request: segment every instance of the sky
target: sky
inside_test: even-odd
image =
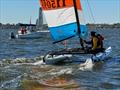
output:
[[[19,23],[29,23],[30,21],[30,17],[31,19],[31,21],[34,25],[36,22],[37,17],[38,19],[39,7],[40,7],[39,0],[0,0],[0,22],[5,24],[8,23],[14,24]],[[116,23],[120,23],[120,0],[81,0],[81,2],[83,10],[84,16],[86,23],[106,23],[111,24]]]

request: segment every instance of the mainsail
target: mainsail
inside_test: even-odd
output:
[[[86,24],[84,23],[84,19],[82,17],[82,8],[80,2],[80,0],[76,0],[74,5],[74,1],[72,0],[40,0],[40,3],[44,14],[46,18],[51,35],[52,38],[54,43],[56,43],[70,38],[76,36],[85,37],[87,34]],[[75,9],[75,5],[76,5],[77,11],[77,13],[79,17],[80,24],[80,28],[78,28],[78,25],[76,17]]]

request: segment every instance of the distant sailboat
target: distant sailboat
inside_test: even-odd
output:
[[[20,24],[20,29],[18,31],[18,35],[17,33],[16,38],[21,39],[37,39],[45,37],[47,35],[48,31],[44,30],[39,31],[41,30],[38,29],[37,31],[36,26],[35,24],[31,24],[31,17],[30,19],[30,24]],[[40,27],[44,26],[43,25],[43,19],[40,23]],[[42,15],[41,18],[43,18]]]
[[[48,22],[48,27],[50,31],[51,36],[53,41],[53,43],[57,43],[71,38],[77,36],[80,41],[81,46],[83,47],[82,40],[82,38],[86,37],[88,32],[87,27],[86,29],[86,25],[82,16],[83,16],[82,7],[80,1],[81,0],[40,0],[40,4],[42,8],[44,14],[46,18],[47,24]],[[55,51],[54,53],[54,51],[50,53],[45,56],[44,61],[48,60],[49,61],[59,61],[67,58],[72,56],[74,54],[84,54],[86,53],[79,48],[71,48],[73,49],[65,50]],[[49,56],[51,55],[52,57]],[[59,56],[56,56],[57,55]]]

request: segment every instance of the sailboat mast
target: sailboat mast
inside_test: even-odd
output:
[[[78,31],[77,29],[79,37],[80,39],[80,34],[81,32],[80,27],[80,23],[78,14],[77,9],[76,0],[73,0],[74,7],[75,13],[77,23]]]
[[[75,13],[77,23],[77,27],[79,28],[77,28],[79,39],[81,47],[84,49],[83,39],[80,37],[81,31],[79,18],[77,10],[76,0],[73,0],[74,7]]]

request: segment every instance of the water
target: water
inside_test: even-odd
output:
[[[10,31],[16,32],[16,30],[0,30],[0,90],[104,90],[108,89],[115,90],[120,90],[120,36],[120,29],[107,29],[105,30],[97,30],[97,32],[99,32],[103,34],[105,38],[105,47],[111,46],[113,50],[111,56],[106,60],[102,62],[98,62],[90,64],[91,63],[90,61],[87,67],[89,67],[86,69],[81,67],[81,62],[67,63],[60,65],[48,65],[44,64],[41,60],[42,56],[46,54],[47,52],[52,50],[57,49],[57,47],[61,48],[63,46],[53,45],[50,39],[48,38],[35,39],[31,40],[32,39],[26,40],[22,40],[18,39],[12,40],[9,39],[9,35]],[[82,60],[86,60],[86,56],[85,55],[83,56],[76,56],[72,59],[78,61]],[[74,42],[74,46],[72,47],[79,46],[79,42],[76,41],[76,40],[72,40],[69,42],[71,47],[72,46]]]

